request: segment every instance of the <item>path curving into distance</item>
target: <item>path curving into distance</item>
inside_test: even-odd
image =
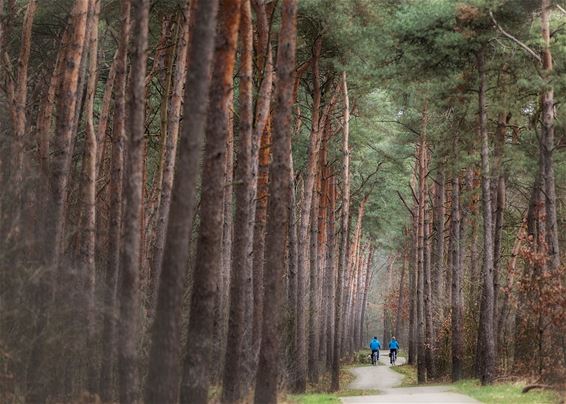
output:
[[[354,390],[368,390],[375,389],[380,391],[381,395],[367,396],[341,397],[342,402],[347,404],[354,403],[456,403],[477,403],[479,402],[465,395],[454,392],[451,386],[444,386],[398,387],[401,383],[404,376],[390,369],[388,351],[384,350],[380,352],[380,364],[386,366],[369,366],[359,367],[351,369],[356,378],[347,388]],[[398,358],[398,364],[403,364],[405,360],[404,358]]]

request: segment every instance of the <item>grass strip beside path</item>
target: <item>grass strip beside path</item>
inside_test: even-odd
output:
[[[523,382],[505,383],[498,383],[488,386],[481,386],[478,380],[464,380],[454,384],[455,389],[460,392],[485,403],[518,404],[530,403],[537,404],[551,404],[561,402],[559,394],[557,392],[546,390],[533,390],[526,393],[522,393],[522,389],[527,385]]]

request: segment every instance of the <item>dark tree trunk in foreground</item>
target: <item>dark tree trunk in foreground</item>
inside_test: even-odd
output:
[[[479,134],[482,142],[481,151],[482,181],[482,201],[484,225],[484,244],[483,283],[480,312],[479,334],[477,352],[480,358],[479,365],[479,372],[482,385],[491,384],[495,377],[495,353],[494,316],[493,254],[494,250],[493,244],[492,211],[490,181],[489,144],[487,125],[486,98],[486,81],[484,49],[480,49],[477,54],[477,66],[480,80],[479,97]]]
[[[287,237],[289,206],[289,191],[291,148],[291,114],[296,52],[296,25],[297,5],[296,0],[284,0],[282,7],[282,23],[279,35],[277,81],[275,105],[273,119],[273,159],[271,172],[278,175],[272,175],[269,187],[271,197],[269,203],[266,242],[265,267],[270,271],[265,273],[264,280],[265,294],[262,339],[255,389],[255,403],[276,403],[279,368],[280,342],[283,336],[283,313],[280,309],[284,302],[284,277],[286,273]]]
[[[206,140],[202,177],[202,187],[200,209],[200,223],[192,291],[186,353],[183,366],[183,375],[181,389],[181,402],[205,403],[208,399],[210,361],[211,355],[217,344],[212,338],[214,326],[214,308],[221,265],[221,255],[217,252],[222,240],[222,231],[224,183],[224,173],[228,116],[228,100],[232,86],[240,16],[241,0],[220,0],[219,19],[216,38],[209,106],[207,119]],[[229,353],[227,361],[232,361]],[[240,366],[236,362],[232,366]]]
[[[251,361],[251,347],[253,315],[252,309],[253,301],[252,262],[250,254],[252,243],[254,218],[249,207],[252,194],[251,184],[251,158],[253,119],[252,91],[253,87],[252,78],[252,30],[251,9],[249,0],[244,0],[241,6],[240,33],[241,53],[239,75],[240,79],[239,88],[239,135],[236,158],[237,162],[234,180],[235,198],[236,208],[234,222],[235,233],[232,249],[232,263],[230,289],[230,307],[225,365],[222,398],[224,402],[237,402],[243,399],[247,394],[246,372],[248,372]]]
[[[334,343],[332,367],[331,391],[338,391],[340,388],[340,380],[341,334],[343,318],[342,313],[343,309],[342,305],[343,299],[344,275],[347,270],[348,254],[348,231],[350,204],[350,161],[349,138],[349,129],[350,109],[346,76],[344,72],[342,79],[344,102],[342,151],[343,155],[343,182],[342,197],[341,220],[341,236],[339,248],[339,255],[335,305]]]
[[[137,350],[139,323],[139,277],[140,267],[142,212],[144,183],[144,137],[145,129],[144,122],[145,94],[144,81],[146,73],[146,55],[148,35],[149,0],[141,0],[132,3],[132,32],[136,33],[132,46],[132,57],[127,105],[127,128],[128,136],[126,149],[127,153],[123,191],[125,196],[123,215],[123,235],[120,258],[120,311],[118,349],[119,389],[120,403],[135,403],[139,401],[138,348]]]
[[[181,336],[180,323],[184,281],[189,255],[188,245],[190,241],[197,198],[197,187],[202,147],[206,125],[209,90],[218,6],[218,1],[202,0],[195,0],[191,3],[188,66],[188,72],[184,96],[183,123],[179,141],[179,149],[171,200],[164,251],[162,269],[160,275],[155,319],[152,330],[152,343],[150,352],[148,380],[159,380],[159,383],[150,382],[146,384],[145,398],[149,402],[177,402],[180,376],[178,359],[181,353]]]

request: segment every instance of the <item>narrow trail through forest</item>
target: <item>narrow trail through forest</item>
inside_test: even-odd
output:
[[[404,376],[390,369],[388,351],[381,351],[379,360],[383,366],[367,366],[350,369],[357,378],[350,384],[349,389],[356,390],[363,390],[376,389],[380,391],[381,395],[342,397],[342,403],[392,403],[409,402],[413,403],[417,402],[434,403],[477,403],[478,401],[464,395],[453,392],[451,386],[440,386],[408,387],[402,388],[398,387],[401,383]],[[398,364],[403,364],[406,360],[403,358],[398,358]]]

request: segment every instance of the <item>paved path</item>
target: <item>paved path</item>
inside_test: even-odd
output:
[[[390,369],[388,351],[381,351],[380,356],[381,366],[367,366],[350,369],[356,378],[349,386],[350,389],[359,390],[368,390],[375,389],[380,390],[381,394],[372,396],[342,397],[342,402],[347,404],[352,403],[446,403],[477,403],[479,402],[467,396],[452,391],[452,386],[437,386],[407,387],[403,388],[395,387],[400,385],[404,376]],[[402,364],[405,358],[398,358],[398,364]]]

